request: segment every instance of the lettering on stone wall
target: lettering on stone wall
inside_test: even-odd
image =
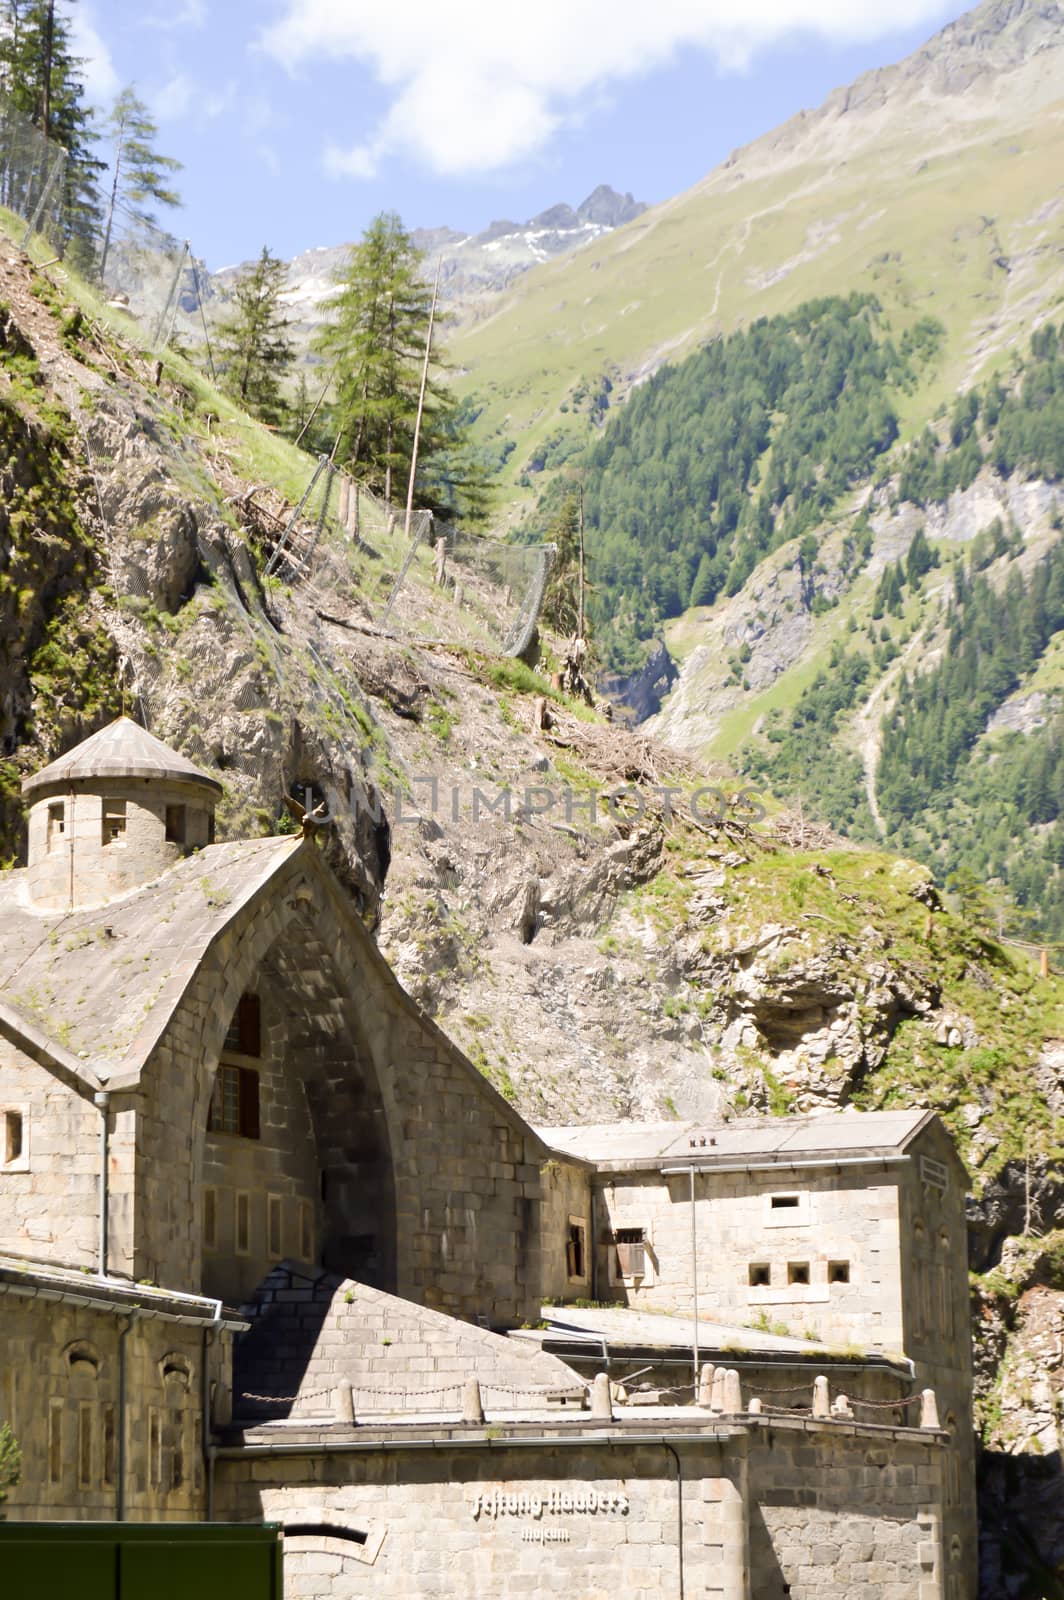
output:
[[[609,1515],[627,1515],[630,1508],[628,1496],[616,1491],[603,1491],[588,1487],[570,1488],[563,1490],[554,1487],[545,1493],[534,1491],[507,1492],[498,1489],[478,1492],[473,1498],[471,1509],[474,1520],[482,1518],[519,1517],[536,1521],[546,1515],[572,1514]]]

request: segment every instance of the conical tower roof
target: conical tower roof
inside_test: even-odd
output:
[[[195,784],[217,795],[223,791],[221,784],[127,716],[122,716],[34,774],[23,780],[22,789],[26,795],[45,788],[63,787],[85,781],[104,779],[147,779],[165,783]]]

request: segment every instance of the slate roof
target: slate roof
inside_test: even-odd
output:
[[[656,1170],[694,1165],[700,1170],[739,1165],[785,1165],[793,1161],[880,1158],[899,1155],[934,1114],[922,1109],[873,1112],[846,1111],[811,1117],[778,1117],[715,1122],[623,1123],[572,1127],[536,1127],[541,1138],[559,1154],[574,1157],[608,1170]]]
[[[12,1028],[24,1036],[24,1022],[50,1045],[47,1053],[100,1083],[139,1067],[214,937],[303,844],[299,837],[278,837],[212,845],[176,863],[158,879],[98,908],[44,914],[29,902],[23,870],[0,875],[0,1032]]]
[[[128,717],[122,716],[22,782],[22,791],[28,795],[40,790],[100,778],[134,778],[195,784],[217,794],[222,794],[222,784]]]

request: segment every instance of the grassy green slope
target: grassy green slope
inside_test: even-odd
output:
[[[873,74],[737,154],[698,185],[581,252],[524,275],[485,321],[455,333],[450,343],[464,389],[484,404],[478,426],[484,436],[517,437],[504,486],[513,493],[531,453],[559,430],[579,434],[589,427],[585,414],[561,410],[581,383],[609,370],[618,394],[646,373],[712,335],[829,292],[872,291],[899,327],[918,315],[933,314],[945,324],[948,342],[932,389],[912,398],[908,421],[914,425],[1064,296],[1064,186],[1058,153],[1064,128],[1064,34],[1052,18],[1026,7],[1016,14],[993,0],[901,65]]]

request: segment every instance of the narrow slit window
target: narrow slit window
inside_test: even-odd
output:
[[[4,1135],[3,1144],[5,1165],[13,1164],[22,1158],[24,1147],[24,1132],[23,1115],[20,1111],[9,1110],[4,1112]]]
[[[204,1191],[203,1234],[204,1249],[212,1250],[217,1247],[217,1189],[208,1186]]]
[[[60,1401],[52,1401],[49,1408],[48,1425],[48,1472],[50,1485],[55,1486],[62,1484],[63,1454],[63,1419],[64,1403]]]
[[[751,1287],[766,1287],[770,1285],[771,1277],[770,1263],[750,1263],[748,1269],[748,1282]]]
[[[250,1195],[245,1192],[236,1193],[235,1202],[235,1246],[237,1254],[247,1255],[250,1251]]]
[[[810,1281],[810,1268],[808,1262],[788,1262],[788,1285],[808,1285]]]
[[[303,1202],[300,1209],[300,1251],[301,1259],[306,1263],[313,1262],[314,1248],[313,1210],[309,1203]]]
[[[93,1402],[82,1402],[79,1407],[78,1418],[78,1483],[80,1488],[85,1489],[92,1486],[93,1450],[93,1413],[95,1408]]]
[[[176,804],[165,806],[165,840],[182,846],[186,843],[187,821],[187,813],[185,805]]]
[[[270,1195],[268,1199],[268,1254],[273,1259],[279,1259],[283,1253],[282,1228],[282,1200],[280,1196]]]
[[[155,1407],[150,1407],[148,1419],[148,1449],[150,1486],[155,1489],[161,1488],[162,1480],[162,1433],[160,1411]]]
[[[172,1447],[170,1465],[170,1490],[177,1490],[184,1486],[185,1480],[185,1460],[184,1437],[185,1416],[182,1410],[173,1410],[171,1414]]]
[[[115,1479],[117,1450],[116,1445],[115,1418],[115,1407],[109,1403],[102,1408],[102,1479],[104,1487],[114,1486]]]
[[[49,851],[59,848],[63,842],[65,833],[65,803],[61,801],[49,804],[47,815],[47,847]]]
[[[850,1265],[848,1261],[831,1261],[828,1266],[828,1284],[848,1284],[850,1280]]]
[[[102,842],[104,846],[122,845],[125,841],[127,818],[125,800],[105,800],[103,805],[102,824]]]

